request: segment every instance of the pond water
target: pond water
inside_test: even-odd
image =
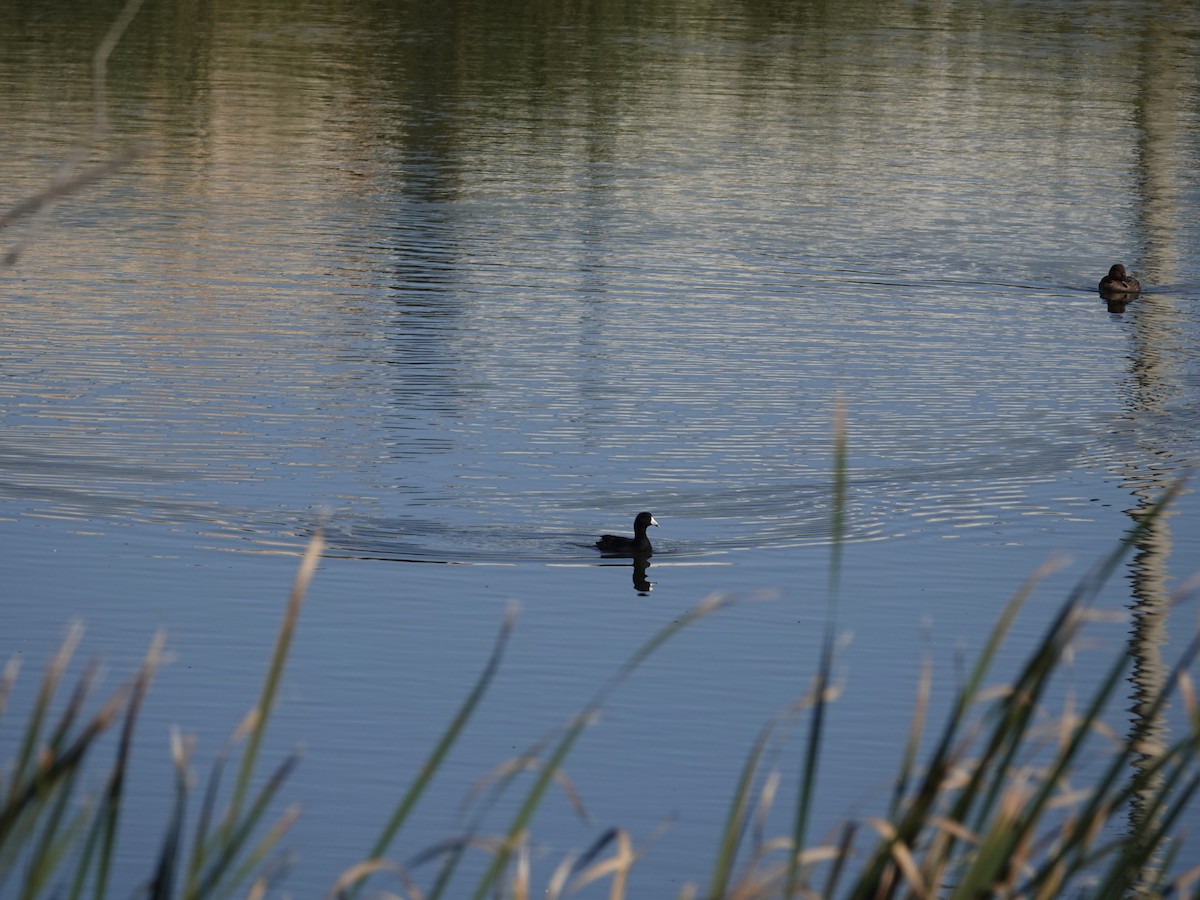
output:
[[[162,626],[173,655],[147,703],[119,876],[134,886],[159,838],[169,791],[168,725],[199,735],[198,760],[211,760],[256,696],[299,551],[323,518],[330,544],[301,620],[268,752],[307,748],[286,797],[304,804],[287,889],[314,897],[362,855],[482,667],[509,600],[523,610],[499,678],[395,855],[405,859],[455,831],[477,780],[569,718],[643,640],[714,591],[747,598],[668,643],[618,692],[567,766],[593,821],[553,797],[534,827],[537,873],[615,825],[649,846],[634,875],[635,896],[666,896],[705,876],[742,760],[763,723],[807,687],[830,615],[844,637],[818,804],[820,827],[883,807],[925,652],[938,666],[935,705],[955,687],[958,657],[983,645],[1006,597],[1055,553],[1074,560],[1035,591],[1000,665],[1010,673],[1073,583],[1200,454],[1200,12],[1185,4],[736,4],[258,2],[145,5],[109,59],[99,130],[91,58],[118,6],[50,3],[10,11],[0,45],[2,211],[43,189],[76,152],[74,173],[133,148],[132,162],[5,229],[0,364],[0,655],[23,659],[25,690],[72,618],[88,625],[84,648],[122,677]],[[1072,675],[1083,689],[1127,642],[1138,663],[1178,653],[1192,633],[1196,608],[1167,602],[1200,568],[1200,499],[1187,491],[1100,600],[1135,623],[1101,627]],[[826,585],[833,541],[833,422],[846,409],[849,481],[840,591],[832,607]],[[642,508],[660,521],[648,569],[600,556],[590,546],[600,532],[627,532]],[[1127,308],[1109,308],[1094,287],[1111,263],[1124,262],[1147,287]]]

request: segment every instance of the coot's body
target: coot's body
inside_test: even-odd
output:
[[[659,525],[650,512],[640,512],[634,520],[634,538],[617,535],[605,534],[595,543],[596,548],[607,554],[650,555],[653,551],[652,545],[646,533],[649,526]]]

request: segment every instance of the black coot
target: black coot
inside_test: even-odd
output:
[[[660,525],[649,512],[641,512],[635,517],[633,538],[608,534],[603,535],[594,545],[601,551],[607,553],[619,553],[643,555],[650,555],[652,551],[652,546],[646,534],[648,527],[652,525],[656,526]]]

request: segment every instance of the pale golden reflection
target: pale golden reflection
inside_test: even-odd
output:
[[[1143,42],[1147,51],[1139,61],[1138,122],[1142,134],[1139,142],[1137,219],[1143,234],[1145,267],[1153,283],[1170,285],[1180,277],[1179,236],[1194,215],[1187,201],[1188,170],[1195,164],[1183,123],[1194,114],[1198,76],[1189,61],[1195,48],[1174,30],[1189,13],[1182,6],[1154,19]],[[1182,470],[1163,465],[1163,456],[1175,456],[1179,450],[1169,433],[1163,434],[1156,427],[1170,408],[1187,397],[1186,364],[1162,350],[1183,338],[1189,326],[1174,296],[1161,294],[1138,301],[1129,313],[1133,318],[1127,415],[1130,432],[1137,436],[1121,469],[1122,479],[1136,501],[1128,513],[1136,523]],[[1156,518],[1138,542],[1137,552],[1129,565],[1132,619],[1129,646],[1132,661],[1129,736],[1141,752],[1131,779],[1154,771],[1155,762],[1171,740],[1170,706],[1155,706],[1150,700],[1164,693],[1171,667],[1164,659],[1164,648],[1169,646],[1173,601],[1171,583],[1192,574],[1185,569],[1172,573],[1171,514]],[[1130,805],[1130,830],[1137,834],[1146,815],[1161,819],[1163,776],[1151,774]],[[1164,859],[1161,853],[1142,877],[1151,886]]]

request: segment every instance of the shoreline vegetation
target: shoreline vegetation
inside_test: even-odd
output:
[[[931,666],[926,662],[919,682],[909,738],[900,755],[887,809],[870,818],[847,820],[822,841],[810,842],[807,833],[824,747],[822,727],[837,693],[832,668],[846,468],[844,420],[839,410],[835,430],[835,513],[824,651],[809,691],[765,726],[754,741],[734,782],[726,821],[715,846],[697,852],[713,866],[706,882],[685,885],[681,898],[1057,897],[1070,893],[1096,897],[1200,897],[1200,866],[1186,868],[1185,843],[1200,781],[1200,713],[1188,671],[1200,650],[1199,632],[1156,689],[1142,696],[1128,735],[1114,736],[1103,724],[1128,674],[1130,655],[1122,648],[1093,692],[1054,715],[1042,707],[1050,684],[1072,655],[1085,624],[1106,617],[1091,606],[1101,588],[1182,487],[1170,488],[1076,586],[1008,686],[988,686],[989,670],[1022,603],[1046,571],[1033,574],[1008,602],[974,664],[965,670],[942,724],[930,721]],[[537,810],[573,748],[610,696],[657,649],[681,630],[735,601],[715,595],[655,633],[602,685],[588,705],[520,757],[500,765],[465,832],[433,842],[409,835],[406,850],[397,843],[400,832],[481,703],[499,668],[517,616],[510,607],[482,672],[361,861],[351,864],[325,894],[339,899],[385,894],[407,898],[568,896],[605,880],[609,898],[628,897],[630,876],[643,853],[624,829],[608,829],[583,851],[564,857],[543,885],[530,871]],[[12,760],[4,762],[0,784],[0,893],[26,898],[127,896],[131,887],[109,884],[139,707],[163,658],[164,635],[154,636],[141,668],[93,712],[87,713],[98,667],[87,666],[56,716],[52,714],[82,629],[76,625],[47,667]],[[299,810],[275,811],[299,757],[294,754],[265,771],[260,754],[304,599],[325,547],[319,531],[303,554],[258,699],[211,767],[195,813],[191,812],[193,740],[173,730],[174,800],[160,848],[133,895],[154,898],[262,897],[283,883],[286,867],[276,851]],[[93,784],[101,737],[116,732],[118,746],[99,795],[81,801],[82,784]],[[1171,701],[1183,704],[1187,732],[1170,743],[1159,740],[1155,725]],[[791,802],[778,797],[783,774],[764,762],[791,756],[799,786]],[[792,833],[765,839],[768,812],[783,802],[791,804]],[[512,820],[497,831],[485,820],[499,797],[517,798]],[[17,679],[17,665],[11,661],[0,676],[0,718]],[[470,854],[482,854],[483,873],[471,889],[459,865]],[[789,732],[808,729],[798,753],[779,752]],[[228,768],[235,769],[231,787],[222,784]]]

